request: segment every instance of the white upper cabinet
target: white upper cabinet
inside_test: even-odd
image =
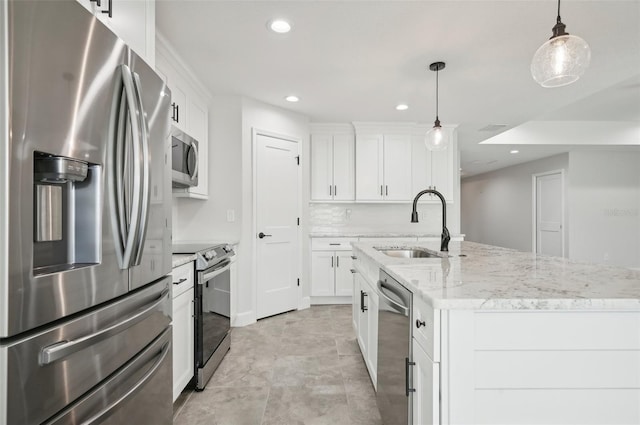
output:
[[[77,0],[107,26],[151,66],[155,66],[155,0]]]
[[[412,160],[412,192],[414,196],[419,192],[426,189],[434,189],[441,192],[447,202],[453,202],[454,198],[454,183],[458,171],[456,167],[454,154],[457,148],[454,129],[452,128],[444,128],[449,132],[451,143],[444,151],[429,151],[426,147],[424,141],[424,135],[412,135],[412,152],[411,156]],[[419,201],[439,201],[434,195],[426,194]]]
[[[411,136],[407,134],[367,134],[363,135],[357,134],[356,139],[356,200],[361,201],[408,201],[411,197]]]
[[[312,134],[311,139],[311,199],[315,201],[351,201],[355,199],[355,174],[354,170],[355,158],[355,148],[353,134]]]
[[[158,50],[156,60],[156,69],[159,74],[164,77],[168,87],[171,91],[171,98],[170,113],[171,125],[183,131],[198,141],[198,185],[190,188],[173,188],[173,194],[177,197],[186,197],[198,199],[208,199],[208,161],[209,157],[208,150],[208,100],[202,93],[206,92],[201,83],[194,78],[182,65],[184,63],[166,43],[162,37],[158,37]]]

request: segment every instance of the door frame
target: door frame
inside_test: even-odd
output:
[[[540,173],[532,174],[532,252],[537,254],[537,184],[538,178],[560,173],[561,193],[561,245],[562,257],[566,259],[566,245],[565,236],[566,232],[565,213],[566,194],[565,181],[565,169],[554,170]]]
[[[298,156],[301,157],[301,148],[302,140],[296,137],[254,127],[252,127],[252,227],[252,246],[251,251],[253,256],[252,267],[252,283],[254,295],[253,306],[254,316],[257,321],[258,289],[258,281],[257,266],[258,265],[257,222],[257,136],[261,135],[296,143]],[[298,187],[298,192],[297,213],[302,223],[302,163],[300,158],[299,162],[297,175]],[[297,226],[297,242],[298,246],[297,265],[297,274],[299,279],[302,280],[302,240],[301,224]],[[302,297],[302,285],[299,285],[297,292],[297,309],[300,309]]]

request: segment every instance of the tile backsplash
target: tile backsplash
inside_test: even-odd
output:
[[[440,234],[442,221],[441,216],[442,205],[438,204],[418,204],[419,223],[410,223],[412,204],[364,204],[358,203],[348,204],[310,203],[310,232],[330,232],[334,231],[365,232],[403,232],[429,233]],[[447,223],[452,222],[452,211],[448,211]],[[458,229],[452,229],[448,223],[449,231],[457,233]]]

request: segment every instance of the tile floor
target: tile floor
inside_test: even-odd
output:
[[[381,422],[375,399],[375,393],[357,344],[352,326],[350,305],[336,306],[317,306],[264,319],[253,325],[232,329],[231,349],[203,392],[184,391],[174,406],[174,425],[375,425]]]

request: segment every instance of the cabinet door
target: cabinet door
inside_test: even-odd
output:
[[[180,85],[178,83],[179,80],[174,76],[168,76],[169,80],[168,85],[171,91],[172,97],[171,109],[170,114],[171,124],[184,131],[190,134],[188,130],[186,116],[187,118],[186,96]]]
[[[375,201],[383,199],[383,138],[381,134],[375,135],[356,135],[356,199],[366,201]]]
[[[411,200],[412,196],[411,189],[412,178],[411,171],[411,139],[410,135],[384,135],[384,198],[387,200]]]
[[[428,355],[416,341],[412,340],[414,367],[413,365],[412,383],[415,390],[413,394],[413,424],[440,424],[440,398],[439,394],[440,390],[439,385],[440,380],[439,371],[439,363],[434,363]]]
[[[338,200],[355,200],[355,144],[353,135],[334,135],[333,138],[333,199]]]
[[[358,340],[359,330],[360,302],[361,278],[359,272],[356,272],[353,277],[352,307],[352,316],[353,328]]]
[[[336,265],[335,270],[335,296],[352,296],[353,279],[353,275],[350,270],[353,266],[353,261],[351,257],[352,253],[351,251],[335,251],[335,258]]]
[[[357,305],[358,325],[357,340],[364,358],[367,359],[368,347],[368,302],[366,294],[368,286],[365,282],[363,277],[359,274],[356,274],[357,285],[359,289],[355,299],[352,301]]]
[[[454,176],[457,175],[458,170],[455,169],[453,162],[454,147],[450,145],[444,150],[431,152],[432,186],[441,193],[447,201],[453,201],[453,188]]]
[[[333,200],[333,141],[332,135],[311,135],[311,200]]]
[[[311,296],[333,296],[335,283],[334,270],[335,266],[334,251],[313,251],[311,255]]]
[[[186,116],[187,132],[199,142],[198,170],[198,186],[189,188],[189,193],[200,199],[208,199],[208,175],[209,165],[208,142],[208,124],[207,107],[190,97],[186,101]]]
[[[150,52],[151,48],[150,44],[153,43],[153,50],[155,50],[155,1],[147,0],[106,0],[101,0],[101,6],[97,8],[96,16],[106,25],[139,55],[143,58],[152,66],[154,66],[154,52]],[[106,13],[102,13],[108,11],[111,4],[111,17]]]
[[[173,339],[173,400],[174,402],[194,375],[194,321],[193,316],[194,312],[193,297],[193,291],[187,291],[173,299],[173,327],[172,331]]]

